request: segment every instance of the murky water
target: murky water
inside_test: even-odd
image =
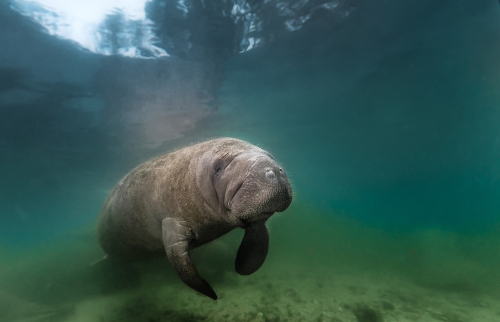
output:
[[[0,4],[0,104],[0,321],[485,321],[500,320],[499,292],[500,282],[500,96],[500,4],[493,0],[440,2],[430,1],[303,1],[229,2],[186,1],[110,2],[102,8],[89,2],[60,5],[55,1],[32,3],[19,0]],[[295,193],[291,208],[269,219],[270,251],[261,270],[245,278],[234,273],[234,258],[243,232],[239,230],[193,252],[198,269],[220,295],[216,303],[183,285],[165,258],[120,269],[98,261],[103,255],[94,233],[98,214],[108,191],[131,169],[152,157],[192,143],[224,135],[244,139],[271,152],[289,174]]]

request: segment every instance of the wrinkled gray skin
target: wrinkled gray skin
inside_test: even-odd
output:
[[[230,138],[223,138],[200,143],[159,157],[142,164],[125,176],[110,193],[102,208],[98,226],[98,237],[102,247],[109,257],[130,260],[138,260],[167,255],[169,260],[184,283],[199,292],[213,299],[218,298],[211,287],[198,273],[190,257],[190,250],[207,243],[238,227],[246,230],[237,254],[235,269],[241,275],[253,274],[262,264],[267,256],[269,237],[265,222],[272,214],[286,210],[292,201],[292,190],[286,175],[269,153],[247,142]]]

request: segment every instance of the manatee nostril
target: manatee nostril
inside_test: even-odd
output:
[[[270,169],[266,169],[266,170],[265,174],[267,178],[271,178],[275,177],[275,173]]]

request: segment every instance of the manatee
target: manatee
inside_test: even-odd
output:
[[[246,230],[238,250],[235,263],[235,271],[242,275],[252,274],[261,267],[268,253],[269,234],[265,222],[276,212],[286,211],[292,201],[292,188],[283,169],[268,152],[247,142],[231,138],[221,138],[200,143],[157,157],[138,166],[125,176],[110,192],[101,210],[98,225],[98,240],[109,258],[130,261],[136,261],[166,255],[182,281],[191,288],[215,300],[217,296],[213,289],[199,274],[190,257],[190,250],[210,242],[238,227]]]

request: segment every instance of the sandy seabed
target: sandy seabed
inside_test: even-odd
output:
[[[426,289],[400,279],[385,275],[362,274],[357,272],[339,273],[313,267],[297,267],[292,264],[270,267],[252,277],[240,277],[233,273],[226,273],[224,279],[231,283],[220,282],[213,285],[219,293],[219,299],[215,301],[195,293],[180,283],[168,286],[150,287],[144,286],[139,289],[112,295],[92,298],[75,304],[74,313],[61,320],[82,322],[93,321],[248,321],[312,321],[359,322],[394,321],[400,322],[413,321],[435,322],[440,321],[458,322],[475,321],[500,321],[500,302],[498,298],[481,295],[464,294]]]
[[[270,251],[263,267],[251,276],[239,276],[234,270],[234,259],[243,231],[236,231],[194,251],[192,255],[200,273],[213,287],[220,298],[216,301],[197,293],[183,284],[176,275],[166,258],[135,264],[131,270],[110,269],[103,261],[91,265],[103,255],[96,241],[94,229],[73,234],[70,238],[57,243],[12,253],[4,250],[0,260],[0,322],[67,322],[256,321],[407,322],[411,321],[434,322],[500,322],[500,250],[497,234],[469,236],[435,230],[409,234],[403,233],[390,234],[361,226],[350,221],[334,219],[330,216],[310,216],[307,222],[302,220],[306,209],[296,207],[287,215],[279,215],[270,219]]]

